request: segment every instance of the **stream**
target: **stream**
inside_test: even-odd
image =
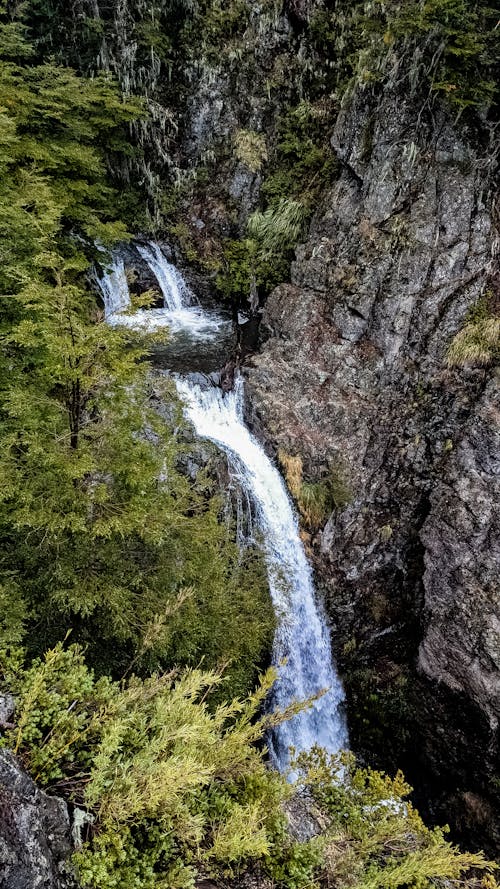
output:
[[[271,663],[279,669],[279,677],[273,689],[269,706],[282,709],[294,702],[319,696],[309,708],[300,712],[274,730],[268,741],[271,763],[283,772],[290,766],[290,747],[298,754],[317,744],[332,753],[349,746],[343,708],[344,692],[333,662],[329,629],[315,592],[312,573],[300,538],[298,518],[280,472],[244,423],[244,381],[237,375],[233,391],[225,392],[208,376],[201,376],[199,371],[210,372],[216,359],[221,367],[220,355],[228,356],[227,346],[232,336],[232,322],[220,312],[202,307],[178,270],[169,262],[157,243],[136,243],[135,249],[156,279],[163,297],[163,307],[131,311],[131,298],[124,259],[116,252],[105,272],[98,280],[108,323],[153,331],[167,327],[170,339],[159,363],[172,372],[185,413],[199,437],[215,443],[226,455],[231,473],[252,503],[267,569],[269,588],[277,620]]]

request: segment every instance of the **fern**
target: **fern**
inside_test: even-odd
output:
[[[282,198],[276,204],[272,205],[264,211],[254,213],[250,218],[248,224],[248,232],[259,244],[264,254],[269,254],[275,251],[280,251],[291,247],[298,241],[302,233],[306,217],[306,210],[303,204],[297,200]]]

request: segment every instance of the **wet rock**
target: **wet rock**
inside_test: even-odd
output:
[[[329,825],[327,816],[318,808],[310,794],[306,790],[294,795],[284,806],[289,835],[300,844],[308,841],[324,832]]]
[[[0,694],[0,729],[7,727],[11,721],[15,711],[15,698],[10,694]]]
[[[236,370],[236,365],[234,361],[228,361],[222,370],[220,376],[220,386],[224,392],[230,392],[234,387],[235,376]]]

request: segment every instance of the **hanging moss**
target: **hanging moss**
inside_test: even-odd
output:
[[[321,77],[338,96],[343,96],[352,84],[367,85],[385,80],[397,61],[397,80],[411,89],[440,95],[458,113],[468,109],[487,109],[498,100],[498,76],[500,60],[497,28],[498,12],[487,3],[473,0],[423,0],[380,2],[369,3],[339,3],[333,11],[322,9],[315,13],[309,26],[312,44],[317,54]]]

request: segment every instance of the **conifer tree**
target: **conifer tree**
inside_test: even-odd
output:
[[[127,237],[120,219],[124,198],[111,187],[104,157],[130,152],[127,125],[144,112],[136,100],[124,101],[114,83],[106,77],[86,79],[70,69],[50,64],[34,64],[21,20],[8,21],[5,4],[0,9],[7,56],[0,60],[0,227],[3,254],[0,272],[0,325],[3,347],[0,370],[0,529],[5,597],[14,611],[22,600],[29,615],[29,643],[35,651],[70,630],[93,647],[101,669],[123,670],[155,626],[155,646],[148,645],[148,655],[177,660],[173,639],[178,638],[184,662],[197,663],[210,648],[212,663],[237,656],[250,678],[270,639],[270,608],[260,572],[245,572],[224,527],[218,521],[219,503],[207,481],[192,482],[177,468],[182,445],[175,432],[181,418],[171,386],[162,385],[163,396],[172,406],[171,426],[152,409],[151,382],[143,344],[132,340],[130,332],[106,326],[90,282],[89,267],[101,250]],[[189,600],[205,608],[205,636],[195,619],[190,645],[174,616],[180,603]],[[247,636],[242,636],[235,616],[228,633],[216,632],[226,599],[234,600],[252,624]],[[216,645],[206,635],[213,631]]]

